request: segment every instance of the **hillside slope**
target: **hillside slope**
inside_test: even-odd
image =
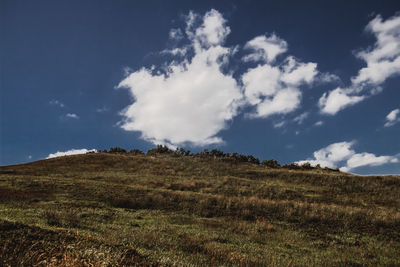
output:
[[[320,169],[304,170],[273,169],[258,165],[213,158],[161,155],[156,156],[102,153],[89,154],[55,158],[21,165],[0,167],[0,265],[87,266],[91,264],[98,266],[167,265],[203,266],[207,265],[286,266],[290,265],[317,266],[400,265],[400,176],[363,177]]]

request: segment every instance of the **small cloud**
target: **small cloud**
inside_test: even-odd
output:
[[[166,49],[164,49],[164,50],[159,53],[161,54],[169,54],[175,56],[185,56],[188,51],[188,47],[184,47],[180,48]]]
[[[171,40],[175,40],[179,41],[179,40],[183,39],[183,34],[181,30],[182,29],[176,28],[172,28],[174,29],[171,29],[169,33],[169,37]]]
[[[354,142],[342,142],[334,143],[328,146],[318,150],[313,153],[313,157],[306,160],[299,161],[296,163],[300,164],[309,163],[314,166],[319,164],[321,167],[338,168],[342,171],[349,171],[359,167],[366,166],[378,166],[391,163],[398,163],[399,161],[398,156],[377,156],[371,153],[364,152],[360,153],[356,153],[351,147],[356,143]]]
[[[309,112],[305,112],[301,114],[293,119],[293,121],[299,124],[302,124],[305,119],[309,116]]]
[[[279,128],[283,127],[286,123],[285,121],[280,121],[282,122],[276,123],[272,126],[275,128]]]
[[[320,73],[317,78],[317,81],[321,83],[340,83],[341,81],[340,77],[334,74],[328,73]]]
[[[67,118],[77,119],[81,118],[76,114],[72,113],[68,113],[65,115]]]
[[[328,93],[324,93],[320,99],[318,104],[321,109],[321,113],[332,115],[334,115],[341,110],[347,107],[355,104],[365,99],[365,96],[351,96],[346,89],[338,88]]]
[[[123,68],[124,77],[130,76],[129,75],[130,73],[134,71],[130,68],[131,67],[126,66],[124,67]]]
[[[49,103],[50,105],[57,106],[61,108],[64,108],[65,106],[63,103],[57,100],[51,100]]]
[[[52,153],[48,155],[46,159],[48,159],[56,157],[65,156],[81,154],[85,154],[89,152],[97,152],[97,150],[95,149],[87,150],[89,149],[73,149],[63,152],[57,151],[56,153]]]
[[[394,109],[396,110],[392,110],[386,117],[386,123],[384,125],[385,127],[389,127],[392,126],[397,123],[400,122],[400,109]]]
[[[275,62],[278,55],[287,51],[287,43],[274,34],[270,37],[264,36],[260,36],[256,37],[247,43],[245,47],[253,51],[242,59],[246,62],[251,61],[262,61],[256,67],[248,69],[241,77],[243,83],[245,99],[250,105],[255,106],[255,111],[248,117],[257,118],[264,118],[276,114],[287,114],[299,107],[301,101],[302,93],[299,86],[312,84],[318,73],[317,64],[312,62],[302,63],[292,56],[288,56],[281,62]]]
[[[264,36],[266,35],[259,36],[247,42],[244,48],[253,50],[251,51],[253,52],[243,57],[243,61],[247,62],[251,62],[264,61],[268,63],[272,63],[278,55],[283,53],[287,51],[287,42],[276,35],[272,34],[271,36]]]
[[[98,108],[97,107],[96,112],[101,113],[103,113],[108,111],[110,110],[106,107],[101,107],[103,108]]]
[[[313,125],[316,126],[322,126],[323,125],[323,121],[318,121]]]
[[[29,154],[28,159],[32,159],[32,156],[30,155]]]
[[[371,153],[362,152],[364,153],[359,153],[355,154],[348,159],[345,166],[341,168],[339,168],[343,171],[348,171],[355,168],[363,166],[378,166],[383,165],[389,163],[398,163],[399,161],[396,157],[392,156],[377,156]]]

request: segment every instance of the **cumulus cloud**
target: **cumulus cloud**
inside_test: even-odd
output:
[[[394,109],[396,110],[392,110],[386,117],[386,123],[384,125],[385,127],[389,127],[392,126],[397,123],[400,122],[400,109]]]
[[[226,21],[223,17],[221,13],[213,9],[204,15],[202,25],[198,27],[192,35],[191,35],[196,44],[197,42],[202,46],[197,48],[202,49],[201,47],[208,47],[212,46],[216,46],[222,44],[225,39],[230,32],[230,28],[226,25]]]
[[[143,68],[129,73],[116,87],[129,89],[133,103],[120,112],[124,119],[118,125],[128,131],[140,131],[143,139],[154,143],[175,146],[187,144],[200,146],[224,142],[218,135],[238,113],[248,106],[252,109],[248,117],[267,117],[274,114],[287,114],[300,106],[302,95],[300,86],[312,84],[318,75],[317,63],[304,63],[292,56],[287,56],[278,61],[279,56],[287,51],[287,43],[275,34],[258,36],[246,43],[244,47],[248,54],[241,59],[245,62],[257,63],[258,65],[238,74],[239,80],[234,79],[231,65],[232,59],[239,47],[226,47],[224,43],[231,31],[221,13],[213,9],[201,16],[191,11],[185,18],[184,31],[175,28],[169,32],[170,39],[179,40],[182,45],[162,50],[161,54],[170,56],[172,59],[157,67]]]
[[[340,169],[343,171],[348,171],[358,167],[365,166],[378,166],[383,165],[389,163],[396,163],[400,161],[395,157],[393,156],[377,156],[371,153],[369,153],[363,152],[365,153],[361,153],[355,154],[348,159],[345,166]]]
[[[245,61],[263,61],[257,67],[248,69],[242,76],[245,97],[249,104],[255,106],[255,111],[249,117],[267,117],[274,114],[285,114],[294,111],[300,104],[302,94],[299,87],[304,84],[311,84],[315,79],[318,73],[316,63],[301,63],[292,56],[286,57],[281,64],[274,64],[276,56],[287,51],[287,43],[275,35],[270,37],[264,36],[259,36],[248,42],[245,47],[254,51],[242,59]]]
[[[333,115],[345,108],[360,102],[367,97],[379,93],[384,89],[381,86],[387,78],[400,74],[400,12],[399,14],[385,20],[379,15],[369,22],[365,29],[369,33],[375,35],[376,41],[374,45],[364,50],[359,51],[356,56],[365,62],[366,66],[359,70],[358,74],[351,79],[351,85],[345,89],[338,88],[323,95],[319,101],[319,105],[322,113]]]
[[[191,12],[186,19],[186,34],[191,43],[191,48],[194,53],[193,58],[186,58],[178,64],[174,61],[169,64],[166,73],[156,73],[151,69],[144,68],[132,73],[121,82],[118,87],[128,88],[135,102],[120,112],[125,117],[120,126],[125,130],[141,132],[144,139],[157,144],[175,145],[189,143],[196,145],[207,145],[224,141],[216,135],[227,126],[227,122],[236,115],[239,101],[242,97],[239,86],[232,76],[221,71],[221,67],[226,64],[232,52],[232,48],[222,47],[223,43],[230,30],[221,14],[215,10],[210,10],[202,18]]]
[[[330,145],[314,152],[313,154],[313,158],[296,162],[299,164],[309,163],[313,166],[320,165],[321,167],[338,168],[342,171],[350,171],[356,168],[364,166],[378,166],[391,163],[396,163],[400,160],[395,156],[377,156],[371,153],[364,152],[360,153],[356,153],[352,148],[355,142],[338,142]]]
[[[245,61],[251,61],[255,62],[260,61],[264,61],[270,63],[272,63],[278,55],[283,53],[287,51],[287,42],[280,38],[274,34],[270,36],[266,36],[264,35],[256,37],[245,44],[245,48],[253,51],[242,59]]]
[[[328,93],[324,93],[320,99],[319,98],[319,103],[318,103],[322,113],[333,115],[337,113],[339,111],[347,107],[355,104],[361,101],[366,97],[364,96],[354,96],[348,95],[348,94],[346,90],[341,88],[338,88]]]
[[[73,113],[68,113],[64,116],[68,117],[66,118],[79,119],[79,116],[77,114]]]
[[[257,105],[256,113],[252,114],[251,117],[265,117],[269,116],[273,114],[285,114],[293,111],[299,106],[301,98],[301,91],[297,88],[282,88],[275,94],[270,98],[265,98],[262,102]]]
[[[89,152],[95,152],[98,150],[92,149],[91,150],[85,149],[73,149],[63,152],[57,151],[59,152],[49,154],[46,159],[57,157],[63,156],[74,155],[81,154],[85,154]]]
[[[341,142],[332,144],[313,153],[314,158],[298,162],[300,165],[307,162],[314,166],[318,164],[323,167],[336,168],[338,163],[351,157],[355,152],[351,148],[354,142]]]
[[[297,86],[303,84],[311,84],[314,80],[318,72],[316,63],[302,63],[297,61],[293,56],[289,56],[286,60],[285,64],[283,66],[283,70],[281,80],[284,83],[288,85]]]
[[[373,47],[356,53],[358,57],[366,62],[367,66],[361,69],[356,77],[351,78],[354,84],[361,84],[365,83],[367,84],[378,85],[382,83],[391,76],[400,74],[400,12],[398,14],[384,21],[380,15],[374,18],[366,27],[366,31],[374,34],[377,40]]]
[[[249,70],[242,76],[242,80],[245,88],[245,95],[248,102],[252,105],[256,105],[262,102],[262,96],[271,96],[275,95],[279,86],[279,79],[281,74],[279,68],[267,65],[263,66],[259,66],[255,68]]]

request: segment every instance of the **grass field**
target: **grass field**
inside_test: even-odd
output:
[[[90,154],[55,158],[21,165],[0,167],[0,265],[9,266],[232,266],[400,266],[400,176],[374,176],[362,177],[324,169],[298,170],[275,168],[210,157],[92,153]]]

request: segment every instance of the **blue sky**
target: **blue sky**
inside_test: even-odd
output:
[[[146,150],[157,144],[184,147],[193,151],[216,148],[229,152],[251,154],[262,159],[274,158],[283,163],[307,161],[359,174],[400,174],[400,5],[398,1],[333,1],[208,1],[81,1],[33,1],[3,0],[0,4],[0,65],[1,98],[0,129],[0,165],[7,165],[33,161],[56,155],[79,153],[92,149],[103,149],[116,146]]]

